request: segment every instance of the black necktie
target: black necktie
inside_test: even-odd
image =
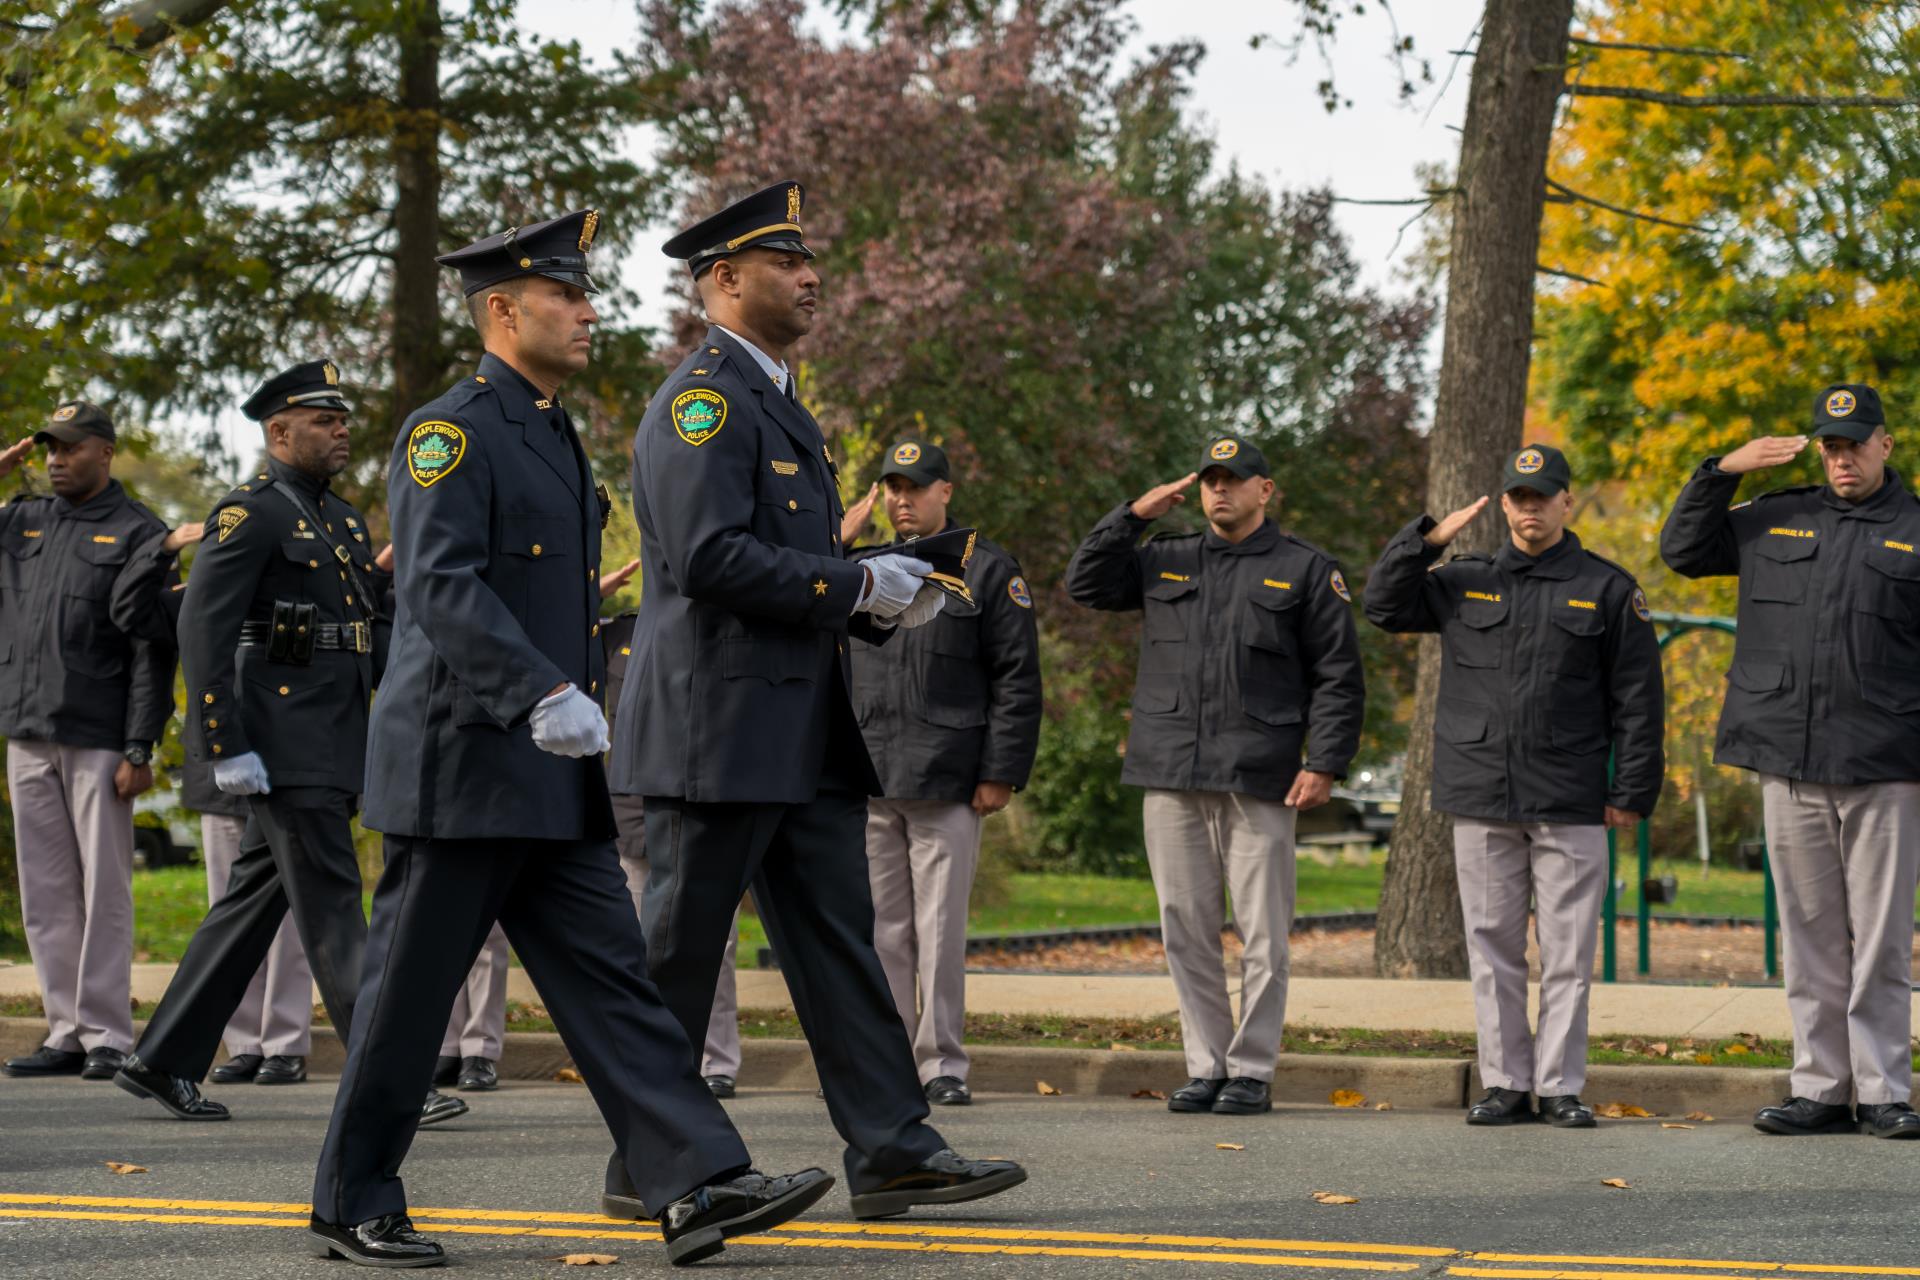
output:
[[[797,402],[795,390],[795,378],[791,370],[788,370],[783,382],[783,391],[790,402]]]

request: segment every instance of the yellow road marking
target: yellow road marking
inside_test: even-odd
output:
[[[1510,1263],[1575,1264],[1646,1267],[1724,1268],[1745,1271],[1853,1275],[1874,1275],[1920,1277],[1920,1267],[1900,1267],[1832,1264],[1811,1264],[1758,1261],[1689,1259],[1658,1257],[1578,1255],[1540,1255],[1485,1252],[1472,1252],[1465,1255],[1470,1260]],[[1696,1275],[1692,1280],[1708,1280]]]
[[[273,1219],[257,1217],[198,1215],[194,1216],[162,1215],[75,1210],[32,1210],[0,1208],[0,1218],[37,1219],[234,1226],[306,1227],[307,1218],[289,1219]]]
[[[1693,1272],[1666,1272],[1536,1269],[1493,1269],[1454,1266],[1448,1269],[1448,1274],[1466,1277],[1496,1278],[1500,1280],[1749,1280],[1740,1275]]]
[[[1454,1257],[1459,1251],[1452,1248],[1346,1242],[1200,1236],[1062,1231],[1025,1229],[950,1227],[916,1224],[877,1225],[860,1223],[788,1222],[778,1230],[816,1233],[892,1235],[919,1235],[1001,1241],[1064,1241],[1080,1243],[1153,1245],[1158,1246],[1395,1254],[1420,1257]]]

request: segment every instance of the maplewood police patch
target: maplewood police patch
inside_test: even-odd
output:
[[[718,392],[705,388],[697,388],[682,393],[672,401],[670,413],[676,433],[686,442],[697,447],[709,440],[723,428],[727,417],[728,407],[725,398]]]
[[[409,435],[407,447],[408,470],[413,480],[422,487],[430,487],[451,473],[463,458],[468,446],[463,429],[447,421],[426,421],[415,426]]]

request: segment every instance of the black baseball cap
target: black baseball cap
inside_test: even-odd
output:
[[[1199,474],[1216,467],[1224,469],[1242,479],[1256,475],[1266,477],[1271,476],[1269,465],[1260,450],[1252,444],[1229,437],[1222,437],[1211,442],[1206,449],[1202,460],[1196,470]]]
[[[48,425],[36,432],[33,438],[36,443],[47,443],[50,439],[72,444],[90,436],[101,438],[111,443],[117,441],[117,433],[112,419],[105,410],[89,402],[75,400],[62,403],[51,413]]]
[[[1570,467],[1563,453],[1547,444],[1528,444],[1509,457],[1503,471],[1501,492],[1505,494],[1524,488],[1551,497],[1567,490],[1571,481]]]
[[[1817,437],[1839,437],[1862,443],[1871,437],[1876,429],[1884,425],[1885,417],[1880,397],[1874,388],[1865,384],[1832,384],[1816,397],[1811,433]]]
[[[928,442],[910,439],[897,442],[888,455],[887,461],[879,474],[882,479],[892,475],[899,475],[922,487],[937,481],[950,480],[950,469],[947,457],[942,449]]]
[[[310,408],[346,411],[349,407],[342,394],[338,368],[331,360],[323,359],[298,364],[267,379],[242,406],[242,412],[251,420],[262,421],[288,408]]]

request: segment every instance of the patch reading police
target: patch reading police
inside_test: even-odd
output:
[[[698,388],[681,393],[672,403],[670,413],[676,432],[684,441],[697,447],[705,443],[722,429],[726,421],[728,409],[726,399],[718,392],[704,388]]]
[[[216,515],[215,520],[217,531],[217,542],[223,543],[229,536],[250,514],[244,507],[230,506],[220,510]]]
[[[1857,406],[1857,399],[1852,392],[1843,389],[1835,391],[1829,395],[1825,403],[1826,413],[1835,418],[1844,418],[1851,414]]]
[[[1209,450],[1209,457],[1215,461],[1227,461],[1238,455],[1239,445],[1237,441],[1229,439],[1223,439],[1214,443]]]
[[[410,434],[407,447],[407,459],[409,472],[414,481],[425,489],[443,479],[456,468],[467,450],[467,440],[461,428],[446,421],[428,421],[417,425]]]
[[[1514,470],[1520,474],[1529,475],[1539,472],[1544,466],[1544,456],[1539,450],[1530,448],[1522,451],[1514,460]]]
[[[1032,609],[1032,599],[1027,585],[1023,577],[1015,575],[1009,582],[1007,589],[1008,594],[1013,603],[1022,608]]]
[[[921,448],[917,443],[907,442],[899,445],[895,450],[892,456],[892,461],[898,465],[911,465],[919,460],[923,454]]]
[[[1636,588],[1631,598],[1631,606],[1636,616],[1645,623],[1652,620],[1650,608],[1643,589]]]
[[[1330,584],[1334,592],[1344,601],[1351,602],[1351,595],[1340,570],[1336,569],[1331,572]]]

